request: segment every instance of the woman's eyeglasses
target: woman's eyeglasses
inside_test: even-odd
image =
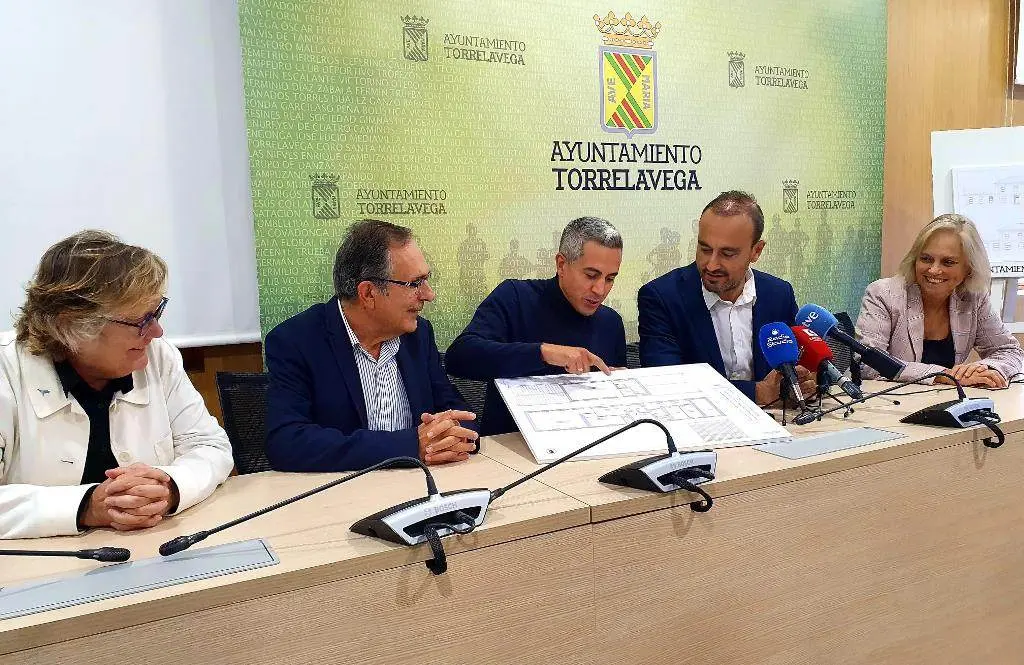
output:
[[[169,298],[163,297],[158,306],[154,311],[147,314],[138,322],[134,322],[110,318],[107,318],[108,321],[136,328],[139,330],[139,336],[144,336],[152,323],[160,319],[165,309]]]

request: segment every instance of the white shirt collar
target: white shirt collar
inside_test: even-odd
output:
[[[752,269],[748,267],[743,289],[740,295],[733,304],[722,300],[718,294],[711,292],[705,288],[702,281],[701,286],[702,293],[706,306],[709,311],[720,302],[725,302],[733,306],[741,306],[749,304],[753,304],[756,300],[756,285]]]
[[[347,320],[340,299],[338,302],[339,310],[345,328],[353,348],[356,348],[369,357],[369,353],[362,345],[358,337]],[[389,357],[397,353],[400,343],[400,336],[389,340],[385,340],[382,344],[381,358]]]
[[[338,302],[339,311],[347,334],[353,347],[361,347],[360,341],[348,322],[341,304],[340,299]]]

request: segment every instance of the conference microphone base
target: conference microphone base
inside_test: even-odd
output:
[[[434,558],[427,562],[427,567],[437,575],[447,570],[446,558],[440,539],[448,535],[469,533],[482,524],[491,499],[491,490],[475,488],[436,494],[402,503],[366,517],[353,524],[350,528],[352,532],[407,546],[414,546],[425,542],[430,545]]]
[[[1002,419],[995,413],[993,400],[989,398],[966,398],[940,403],[920,410],[910,414],[901,419],[902,423],[958,428],[967,428],[979,425],[986,425],[996,436],[996,443],[989,437],[984,440],[984,444],[988,447],[996,448],[1002,445],[1005,440],[1005,435],[997,424]]]
[[[717,454],[711,450],[690,452],[674,452],[645,458],[618,468],[599,477],[599,482],[659,493],[668,493],[682,489],[700,494],[704,497],[704,501],[694,502],[691,506],[696,512],[706,512],[712,505],[711,497],[696,486],[715,478]]]

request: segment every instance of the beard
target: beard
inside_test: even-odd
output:
[[[706,289],[711,292],[717,294],[733,290],[740,286],[743,282],[736,280],[730,280],[727,275],[717,275],[710,273],[702,272],[702,281]],[[715,277],[719,281],[713,282],[708,282],[709,277]]]

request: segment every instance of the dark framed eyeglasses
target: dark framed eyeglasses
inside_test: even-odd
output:
[[[140,321],[134,322],[110,318],[106,319],[111,322],[136,328],[139,330],[139,336],[144,336],[152,323],[160,319],[165,309],[169,299],[164,296],[155,310],[145,315]]]
[[[385,279],[381,281],[392,284],[403,286],[415,290],[420,290],[424,285],[428,284],[430,278],[430,274],[412,281],[405,281],[390,279]]]

